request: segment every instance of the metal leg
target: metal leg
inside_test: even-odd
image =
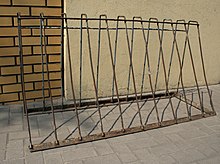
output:
[[[202,102],[200,93],[200,89],[198,83],[196,72],[194,61],[192,52],[191,47],[190,41],[189,38],[189,23],[186,29],[187,41],[187,42],[189,50],[190,57],[191,61],[192,68],[193,70],[193,74],[196,85],[196,86],[198,93],[200,105],[202,114],[204,115],[204,109],[202,105]]]
[[[46,44],[46,33],[44,25],[44,16],[41,12],[40,17],[41,15],[41,27],[43,39],[44,44],[42,45],[44,49],[44,55],[46,59],[46,69],[47,69],[46,71],[48,86],[50,101],[51,109],[52,113],[53,125],[54,129],[55,141],[56,139],[55,144],[57,144],[58,146],[59,142],[57,132],[56,119],[55,117],[54,108],[52,94],[50,80],[49,73],[48,58],[46,46],[47,42]]]
[[[210,104],[212,108],[212,111],[215,112],[214,106],[213,104],[212,97],[208,84],[207,80],[205,67],[203,55],[202,46],[201,39],[200,30],[198,22],[196,22],[197,24],[198,38],[199,43],[200,55],[202,67],[203,73],[204,78],[206,87],[207,89],[210,101]],[[189,23],[191,23],[190,21]]]
[[[119,25],[119,21],[117,19],[116,26],[116,30],[115,34],[116,32],[115,39],[115,43],[114,52],[114,56],[112,60],[113,60],[113,66],[115,67],[117,59],[117,53],[118,39],[118,32],[119,34],[118,29]],[[114,94],[115,81],[114,77],[115,75],[113,70],[112,79],[112,100],[113,102]]]
[[[71,53],[70,50],[70,43],[69,32],[68,25],[68,21],[69,20],[65,19],[66,28],[67,38],[67,47],[68,55],[67,53],[68,57],[69,64],[70,74],[70,78],[72,95],[73,98],[75,111],[77,120],[77,124],[79,136],[79,140],[82,140],[81,130],[80,126],[80,122],[79,117],[77,105],[75,94],[73,81],[73,77],[72,72],[73,74],[72,67]],[[65,16],[66,18],[66,15]]]
[[[79,95],[79,103],[81,107],[82,95],[82,85],[83,71],[83,21],[82,19],[83,15],[81,15],[80,28],[80,78],[79,76],[80,80],[80,84]]]
[[[177,55],[179,64],[180,71],[179,75],[179,79],[178,83],[181,82],[182,89],[183,91],[183,95],[186,102],[187,102],[186,99],[187,99],[186,97],[185,88],[183,80],[183,75],[182,71],[183,67],[183,63],[184,59],[183,60],[181,63],[181,59],[179,49],[176,38],[177,28],[178,30],[178,24],[176,24],[175,30],[172,24],[171,27],[172,28],[174,37],[173,44],[174,45],[176,46]],[[188,103],[186,103],[186,108],[189,119],[191,119],[191,112],[189,110]],[[178,20],[177,23],[180,22],[184,22],[185,24],[185,20]],[[185,52],[183,55],[183,59],[185,54]],[[185,45],[184,47],[184,52],[185,50]],[[177,88],[177,92],[179,89],[179,88]],[[178,86],[179,87],[179,83]]]
[[[151,22],[152,18],[150,18],[148,24],[147,37],[146,37],[144,28],[143,23],[142,24],[141,22],[143,35],[146,45],[145,59],[147,60],[148,72],[148,77],[151,91],[154,103],[155,111],[156,111],[156,115],[159,127],[161,124],[159,117],[159,114],[157,106],[157,103],[155,99],[155,91],[153,89],[152,79],[151,74],[151,70],[150,59],[148,51],[148,43],[150,35],[150,30],[149,30],[151,26],[150,20]],[[145,123],[146,126],[147,122],[147,120]]]
[[[18,33],[19,49],[20,65],[20,75],[21,79],[22,93],[23,102],[24,114],[26,114],[26,119],[28,131],[29,139],[29,144],[30,142],[29,148],[32,149],[33,147],[31,131],[29,116],[27,104],[26,98],[25,85],[24,74],[23,57],[22,39],[22,32],[21,25],[22,27],[21,21],[21,17],[20,13],[17,14],[18,28]]]
[[[164,19],[163,21],[162,28],[162,32],[160,36],[160,32],[158,29],[158,35],[160,43],[160,47],[159,56],[161,55],[163,68],[164,72],[164,76],[166,91],[167,96],[168,94],[170,104],[174,119],[177,121],[177,118],[175,117],[174,108],[173,110],[173,105],[169,91],[169,88],[168,83],[166,70],[164,58],[163,49],[163,36],[164,22],[168,20]],[[159,25],[157,22],[157,26],[159,30]]]
[[[44,68],[44,63],[45,65],[44,58],[44,49],[43,45],[46,44],[42,42],[44,42],[43,37],[43,29],[42,29],[44,25],[44,24],[41,23],[45,23],[41,20],[43,19],[40,19],[40,42],[41,52],[41,56],[42,64],[41,62],[42,76],[42,94],[43,102],[42,100],[43,106],[43,110],[45,110],[45,88],[44,84],[45,86],[45,82],[44,71],[45,73]],[[43,17],[42,13],[41,15],[40,13],[40,17]]]
[[[63,19],[60,27],[61,33],[61,47],[60,60],[60,64],[61,80],[61,86],[60,84],[61,90],[61,108],[64,109],[64,60],[63,62],[64,58],[64,22]],[[64,14],[61,15],[64,17]]]
[[[134,22],[132,25],[132,32],[131,47],[130,45],[128,33],[126,19],[124,16],[124,21],[125,19],[124,24],[125,22],[126,35],[128,47],[129,55],[130,62],[129,73],[131,69],[132,78],[133,82],[134,92],[136,100],[138,111],[140,120],[140,124],[143,129],[144,129],[143,123],[142,122],[142,118],[140,110],[139,102],[138,101],[137,92],[135,80],[135,75],[133,65],[132,56],[133,50],[133,46],[134,30]],[[128,92],[129,90],[129,84],[128,86]],[[130,80],[130,76],[129,77],[129,82]],[[130,75],[130,73],[128,74]]]
[[[108,27],[108,22],[106,18],[106,20],[107,31],[108,37],[109,49],[110,53],[112,68],[113,74],[113,78],[115,87],[116,93],[118,104],[120,114],[121,122],[122,130],[125,131],[123,118],[122,113],[121,105],[119,97],[118,87],[117,83],[116,74],[115,67],[115,63],[113,58],[113,54],[112,50],[111,41],[110,35]],[[117,28],[118,26],[118,21],[117,23]],[[115,55],[116,53],[116,48],[115,50]],[[107,19],[107,16],[106,17]],[[118,18],[119,20],[119,17]]]
[[[89,55],[91,70],[93,82],[93,84],[95,92],[96,105],[97,105],[99,115],[101,127],[101,132],[103,137],[105,134],[103,128],[103,124],[101,118],[102,117],[101,114],[98,95],[97,85],[95,79],[93,64],[92,56],[92,52],[90,39],[89,26],[88,20],[86,20],[87,34],[88,39]],[[84,14],[83,16],[87,18],[87,15]]]

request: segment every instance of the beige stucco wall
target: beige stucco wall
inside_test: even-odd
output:
[[[140,16],[147,20],[151,17],[155,17],[162,21],[165,18],[170,18],[174,20],[180,19],[191,20],[197,20],[200,24],[204,56],[207,75],[209,84],[220,83],[220,68],[219,64],[220,60],[220,33],[219,29],[220,23],[220,0],[168,0],[164,1],[158,0],[107,0],[99,1],[101,0],[76,0],[66,0],[65,9],[68,16],[71,17],[80,17],[81,13],[86,13],[90,17],[97,17],[101,14],[107,14],[109,18],[115,18],[119,15],[123,15],[130,19],[134,16]],[[103,42],[101,51],[103,56],[101,60],[100,83],[100,96],[107,96],[111,94],[112,75],[107,40],[103,37]],[[117,62],[118,65],[117,70],[120,94],[126,93],[128,68],[129,61],[125,38],[125,33],[121,32],[120,45]],[[83,55],[84,53],[83,85],[82,94],[83,98],[94,97],[94,92],[90,70],[86,32],[84,34],[85,42],[83,46],[84,48]],[[142,68],[143,68],[144,43],[140,33],[136,32],[134,54],[136,57],[134,60],[134,64],[137,82],[137,88],[140,90]],[[75,88],[77,97],[79,96],[79,31],[77,32],[71,32],[71,54],[73,59],[74,79]],[[200,85],[204,83],[202,75],[198,53],[198,47],[196,44],[196,35],[194,37],[193,34],[197,34],[192,30],[192,42],[194,50],[196,67],[198,71],[198,77]],[[192,69],[188,58],[184,70],[184,81],[187,86],[191,86],[195,84],[192,75]],[[152,42],[159,42],[153,39],[157,38],[156,33],[152,33],[151,54],[156,54],[151,56],[151,61],[152,65],[157,65],[155,56],[158,56],[158,47]],[[97,49],[97,32],[91,32],[91,40],[96,41],[92,43],[92,49],[94,60],[94,68],[96,68]],[[67,97],[71,97],[69,85],[70,85],[69,76],[68,62],[66,60],[65,74],[65,91]],[[176,59],[172,73],[170,85],[171,87],[175,87],[177,77],[179,72],[177,60]],[[169,52],[170,50],[172,39],[172,35],[168,35],[164,40],[164,53]],[[161,75],[159,79],[158,88],[163,89],[164,87],[164,80]],[[145,86],[145,91],[149,91],[149,85],[146,81]],[[183,48],[183,43],[181,36],[179,36],[179,43]],[[115,33],[111,33],[113,47]],[[151,69],[154,75],[156,71],[156,67]],[[168,60],[166,62],[168,65]]]

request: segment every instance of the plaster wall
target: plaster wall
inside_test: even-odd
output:
[[[132,19],[133,16],[140,16],[144,19],[148,19],[152,17],[161,20],[165,18],[175,20],[179,19],[192,20],[196,20],[200,23],[203,51],[207,76],[209,84],[215,84],[220,82],[220,65],[219,67],[220,57],[219,53],[220,51],[220,33],[219,29],[220,23],[220,0],[193,0],[168,0],[164,1],[156,0],[103,0],[66,0],[65,11],[69,17],[80,17],[81,13],[86,13],[90,17],[99,17],[100,14],[107,14],[109,18],[117,18],[118,15],[124,15],[128,19]],[[103,32],[101,40],[102,41],[101,50],[99,84],[99,96],[111,96],[112,76],[112,71],[107,39],[106,33]],[[116,71],[120,94],[126,94],[127,83],[129,64],[128,50],[126,41],[125,32],[121,32],[119,38],[119,45],[117,53],[118,54]],[[86,30],[83,33],[83,65],[82,88],[82,98],[94,98],[94,91],[89,60],[89,57]],[[142,76],[143,62],[145,46],[141,32],[136,32],[134,42],[133,61],[137,86],[137,90],[140,92]],[[71,31],[70,34],[72,63],[74,82],[74,87],[76,91],[76,96],[79,97],[79,45],[80,31]],[[200,85],[204,84],[201,68],[201,61],[199,57],[199,49],[197,41],[196,28],[191,28],[191,42],[193,49],[195,65],[196,67],[198,80]],[[155,77],[159,46],[158,36],[156,32],[151,32],[151,41],[149,44],[151,57],[150,61],[152,66],[151,74]],[[189,59],[189,54],[188,52],[183,72],[184,76],[184,84],[187,86],[194,86],[195,82],[192,73],[192,67]],[[169,64],[169,58],[172,42],[172,32],[164,37],[164,55],[167,68]],[[179,70],[177,58],[174,58],[171,74],[170,83],[170,88],[174,88],[176,87]],[[91,41],[95,75],[96,74],[97,52],[97,32],[91,32]],[[66,97],[71,98],[70,82],[69,75],[69,63],[65,58],[65,89]],[[165,88],[162,69],[159,75],[157,88],[160,90]],[[184,40],[184,36],[178,35],[180,49],[183,50]],[[144,87],[144,91],[148,92],[150,88],[146,73],[146,78]],[[111,31],[112,47],[114,46],[115,33]],[[98,22],[89,25],[97,27]],[[131,92],[133,92],[133,84],[131,79]],[[79,21],[75,24],[79,26]],[[136,27],[141,27],[137,23]],[[119,26],[123,26],[122,22]],[[129,33],[129,37],[131,37],[131,33]]]

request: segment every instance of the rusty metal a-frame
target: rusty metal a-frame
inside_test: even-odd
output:
[[[212,93],[208,86],[204,63],[200,33],[199,23],[195,21],[189,21],[181,20],[173,21],[165,18],[162,22],[155,18],[145,20],[140,17],[133,17],[133,19],[127,19],[123,16],[119,16],[115,19],[109,19],[106,15],[102,15],[98,18],[88,18],[86,14],[82,14],[80,18],[72,18],[68,17],[64,14],[59,17],[46,17],[42,14],[39,16],[22,16],[18,14],[18,32],[20,56],[22,92],[25,116],[26,116],[29,135],[30,149],[31,152],[72,145],[119,136],[159,128],[216,115],[212,101]],[[25,63],[23,62],[26,56],[23,54],[22,33],[22,29],[34,29],[39,30],[39,41],[42,71],[42,99],[36,102],[41,105],[31,105],[26,97],[25,80],[26,73],[24,71]],[[68,63],[69,70],[68,74],[70,81],[69,87],[71,92],[72,100],[66,101],[64,98],[64,81],[60,86],[60,93],[61,97],[54,99],[51,87],[49,63],[47,51],[47,30],[59,29],[61,33],[60,37],[61,41],[60,45],[63,49],[65,41],[66,49],[66,59]],[[108,50],[109,60],[111,71],[106,73],[111,77],[112,84],[110,89],[112,94],[105,97],[100,96],[99,77],[100,70],[105,69],[100,60],[102,45],[102,37],[106,39],[105,45]],[[117,59],[120,54],[116,52],[120,47],[119,35],[122,31],[125,38],[124,43],[127,44],[127,54],[126,59],[130,62],[127,66],[127,77],[123,78],[127,85],[125,94],[120,93],[118,76],[119,76]],[[87,54],[90,70],[87,74],[91,79],[90,83],[95,96],[90,99],[84,99],[82,92],[83,83],[82,79],[83,73],[83,48],[87,49]],[[142,80],[137,81],[137,70],[135,73],[134,58],[136,58],[134,50],[135,42],[141,42],[145,45],[141,51],[143,59],[141,59],[139,64],[142,68],[139,73]],[[158,36],[157,41],[158,54],[156,62],[152,63],[151,59],[152,55],[149,50],[152,32]],[[190,89],[185,86],[184,77],[184,65],[188,61],[191,66],[193,88]],[[72,55],[71,48],[72,44],[70,34],[73,30],[79,32],[79,49],[78,54]],[[32,136],[32,131],[35,127],[31,124],[31,120],[36,118],[42,125],[41,129],[43,132],[40,141]],[[72,68],[74,56],[78,56],[80,68],[79,69],[79,77],[74,76]],[[199,53],[194,53],[194,47],[190,41],[190,28],[194,28],[194,37],[197,41]],[[171,35],[172,40],[169,45],[171,48],[169,55],[164,53],[165,48],[164,38],[167,34]],[[178,69],[177,80],[174,87],[169,84],[173,69]],[[62,82],[64,77],[63,64],[64,64],[63,57],[64,52],[62,48],[60,55],[61,57],[60,69]],[[47,24],[48,20],[61,20],[62,26],[51,26]],[[39,25],[22,25],[23,20],[35,20],[39,21]],[[157,88],[159,76],[163,78],[163,89]],[[92,48],[94,48],[92,42],[97,42],[96,47],[98,51],[95,57]],[[179,33],[184,36],[180,47],[178,36]],[[142,37],[138,41],[134,39],[137,31]],[[91,35],[94,31],[97,35],[97,40],[93,41]],[[202,83],[198,79],[198,71],[203,77]],[[79,86],[76,91],[75,79],[78,78]],[[209,102],[204,102],[204,96],[208,96]],[[195,69],[198,62],[202,69]],[[72,22],[78,22],[78,25],[72,25]],[[88,47],[82,47],[84,41]],[[156,71],[152,71],[153,65]],[[146,91],[146,83],[149,87]],[[44,94],[47,90],[48,95]],[[85,36],[81,36],[84,32]],[[49,130],[45,128],[49,126]]]

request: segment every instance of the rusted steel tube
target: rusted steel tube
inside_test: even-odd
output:
[[[59,142],[57,132],[56,120],[54,110],[54,108],[52,94],[50,80],[49,73],[48,58],[46,46],[46,32],[44,26],[44,16],[41,12],[41,18],[42,16],[41,23],[41,28],[42,30],[41,35],[42,33],[41,38],[43,35],[43,40],[44,44],[43,45],[44,51],[44,55],[46,59],[46,67],[47,71],[46,69],[47,73],[46,71],[48,86],[49,95],[50,99],[50,103],[52,114],[53,124],[55,139],[55,143],[58,144],[59,144]],[[43,69],[42,71],[44,71]],[[43,101],[45,101],[44,99]]]

